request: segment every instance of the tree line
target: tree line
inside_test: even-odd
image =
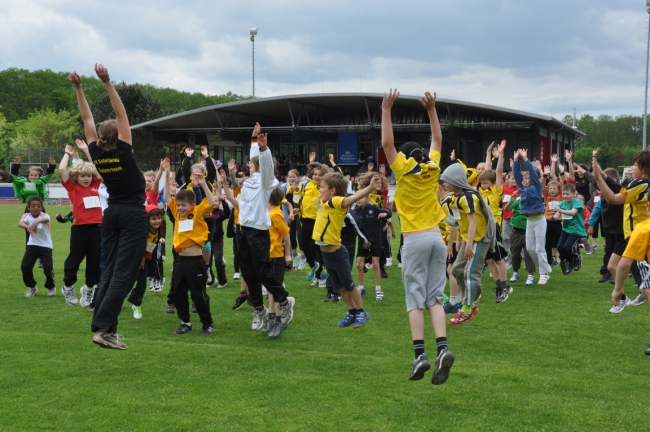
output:
[[[23,156],[28,149],[41,148],[51,149],[54,154],[59,154],[67,143],[72,143],[75,138],[83,138],[83,129],[79,114],[75,92],[67,79],[68,73],[45,70],[30,71],[25,69],[10,68],[0,71],[0,168],[8,171],[14,156]],[[122,82],[114,85],[122,100],[132,125],[188,110],[249,98],[230,92],[220,95],[208,95],[201,93],[192,93],[140,83],[129,84]],[[96,122],[115,117],[102,81],[93,76],[83,76],[83,89]],[[142,169],[157,168],[160,160],[168,153],[165,145],[156,145],[148,132],[134,130],[133,141],[136,158]]]

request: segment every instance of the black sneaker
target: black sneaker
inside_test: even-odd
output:
[[[567,275],[571,273],[573,270],[573,265],[572,263],[568,263],[565,261],[564,260],[561,264],[562,272],[563,275]]]
[[[581,269],[582,265],[582,255],[578,255],[574,260],[573,267],[573,271],[578,271]]]
[[[332,302],[330,303],[338,303],[340,300],[340,295],[334,294],[333,293],[330,301]]]
[[[175,305],[172,303],[166,305],[166,313],[170,314],[174,314],[175,312]]]
[[[442,350],[436,359],[435,364],[434,372],[432,378],[431,383],[435,385],[439,385],[445,383],[449,376],[450,370],[453,365],[455,358],[452,352],[448,350]]]
[[[323,301],[326,302],[330,302],[332,299],[332,293],[328,293],[324,299]]]
[[[409,376],[409,380],[421,380],[424,376],[425,373],[429,370],[431,366],[427,356],[425,354],[421,354],[417,359],[414,359],[411,372]]]
[[[180,327],[175,331],[172,333],[175,335],[180,335],[188,333],[192,331],[192,326],[184,323],[181,323]]]
[[[206,336],[212,335],[215,331],[215,328],[211,324],[210,326],[202,331],[201,335]]]
[[[380,268],[380,272],[381,278],[385,278],[384,279],[389,277],[389,276],[385,270],[384,268]]]
[[[268,318],[264,327],[261,332],[263,334],[268,334],[272,332],[275,324],[275,315],[274,317],[270,317]]]
[[[602,274],[600,281],[599,279],[598,283],[604,283],[608,282],[611,278],[611,274],[607,273],[603,275]]]
[[[232,310],[236,310],[241,308],[246,302],[248,298],[248,296],[246,295],[242,296],[238,296],[236,300],[234,306],[233,304]]]
[[[646,355],[650,356],[650,345],[649,343],[649,348],[645,351],[645,355]]]

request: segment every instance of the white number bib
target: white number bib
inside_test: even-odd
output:
[[[548,205],[549,209],[554,210],[556,210],[558,207],[560,203],[559,201],[552,201],[548,203]]]
[[[507,202],[506,203],[510,201],[511,199],[511,195],[504,195],[503,200],[503,202]]]
[[[35,183],[27,182],[24,185],[25,190],[33,191],[36,190],[36,185]]]
[[[189,220],[184,220],[179,222],[179,232],[184,232],[191,231],[193,228],[193,219],[187,219]]]
[[[146,251],[151,253],[152,252],[153,252],[156,247],[156,244],[154,243],[147,243],[146,247]]]
[[[453,208],[452,211],[452,217],[457,221],[461,220],[461,216],[459,210],[457,208]]]
[[[565,220],[569,220],[573,219],[574,216],[572,215],[562,214],[562,219]]]
[[[89,197],[85,197],[83,198],[84,204],[85,209],[97,208],[101,207],[100,201],[98,196],[93,196]]]
[[[594,203],[598,203],[601,199],[601,196],[595,196],[594,199]]]

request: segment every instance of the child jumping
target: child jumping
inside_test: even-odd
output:
[[[29,236],[24,256],[21,265],[21,269],[25,286],[29,288],[24,296],[29,298],[34,296],[38,291],[33,273],[33,268],[37,260],[40,259],[43,265],[43,270],[46,277],[45,287],[48,289],[48,296],[54,296],[56,293],[54,277],[52,251],[53,247],[52,240],[50,233],[50,219],[48,215],[42,211],[43,207],[42,200],[37,196],[32,196],[27,203],[28,212],[23,215],[18,225],[21,228],[25,229]]]

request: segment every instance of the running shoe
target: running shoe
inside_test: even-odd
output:
[[[411,372],[409,376],[409,380],[421,380],[425,374],[431,367],[428,357],[424,354],[422,354],[413,360]]]
[[[452,367],[455,359],[453,353],[446,349],[441,351],[437,357],[435,362],[434,371],[431,382],[434,385],[440,385],[445,383],[448,379],[451,367]]]

